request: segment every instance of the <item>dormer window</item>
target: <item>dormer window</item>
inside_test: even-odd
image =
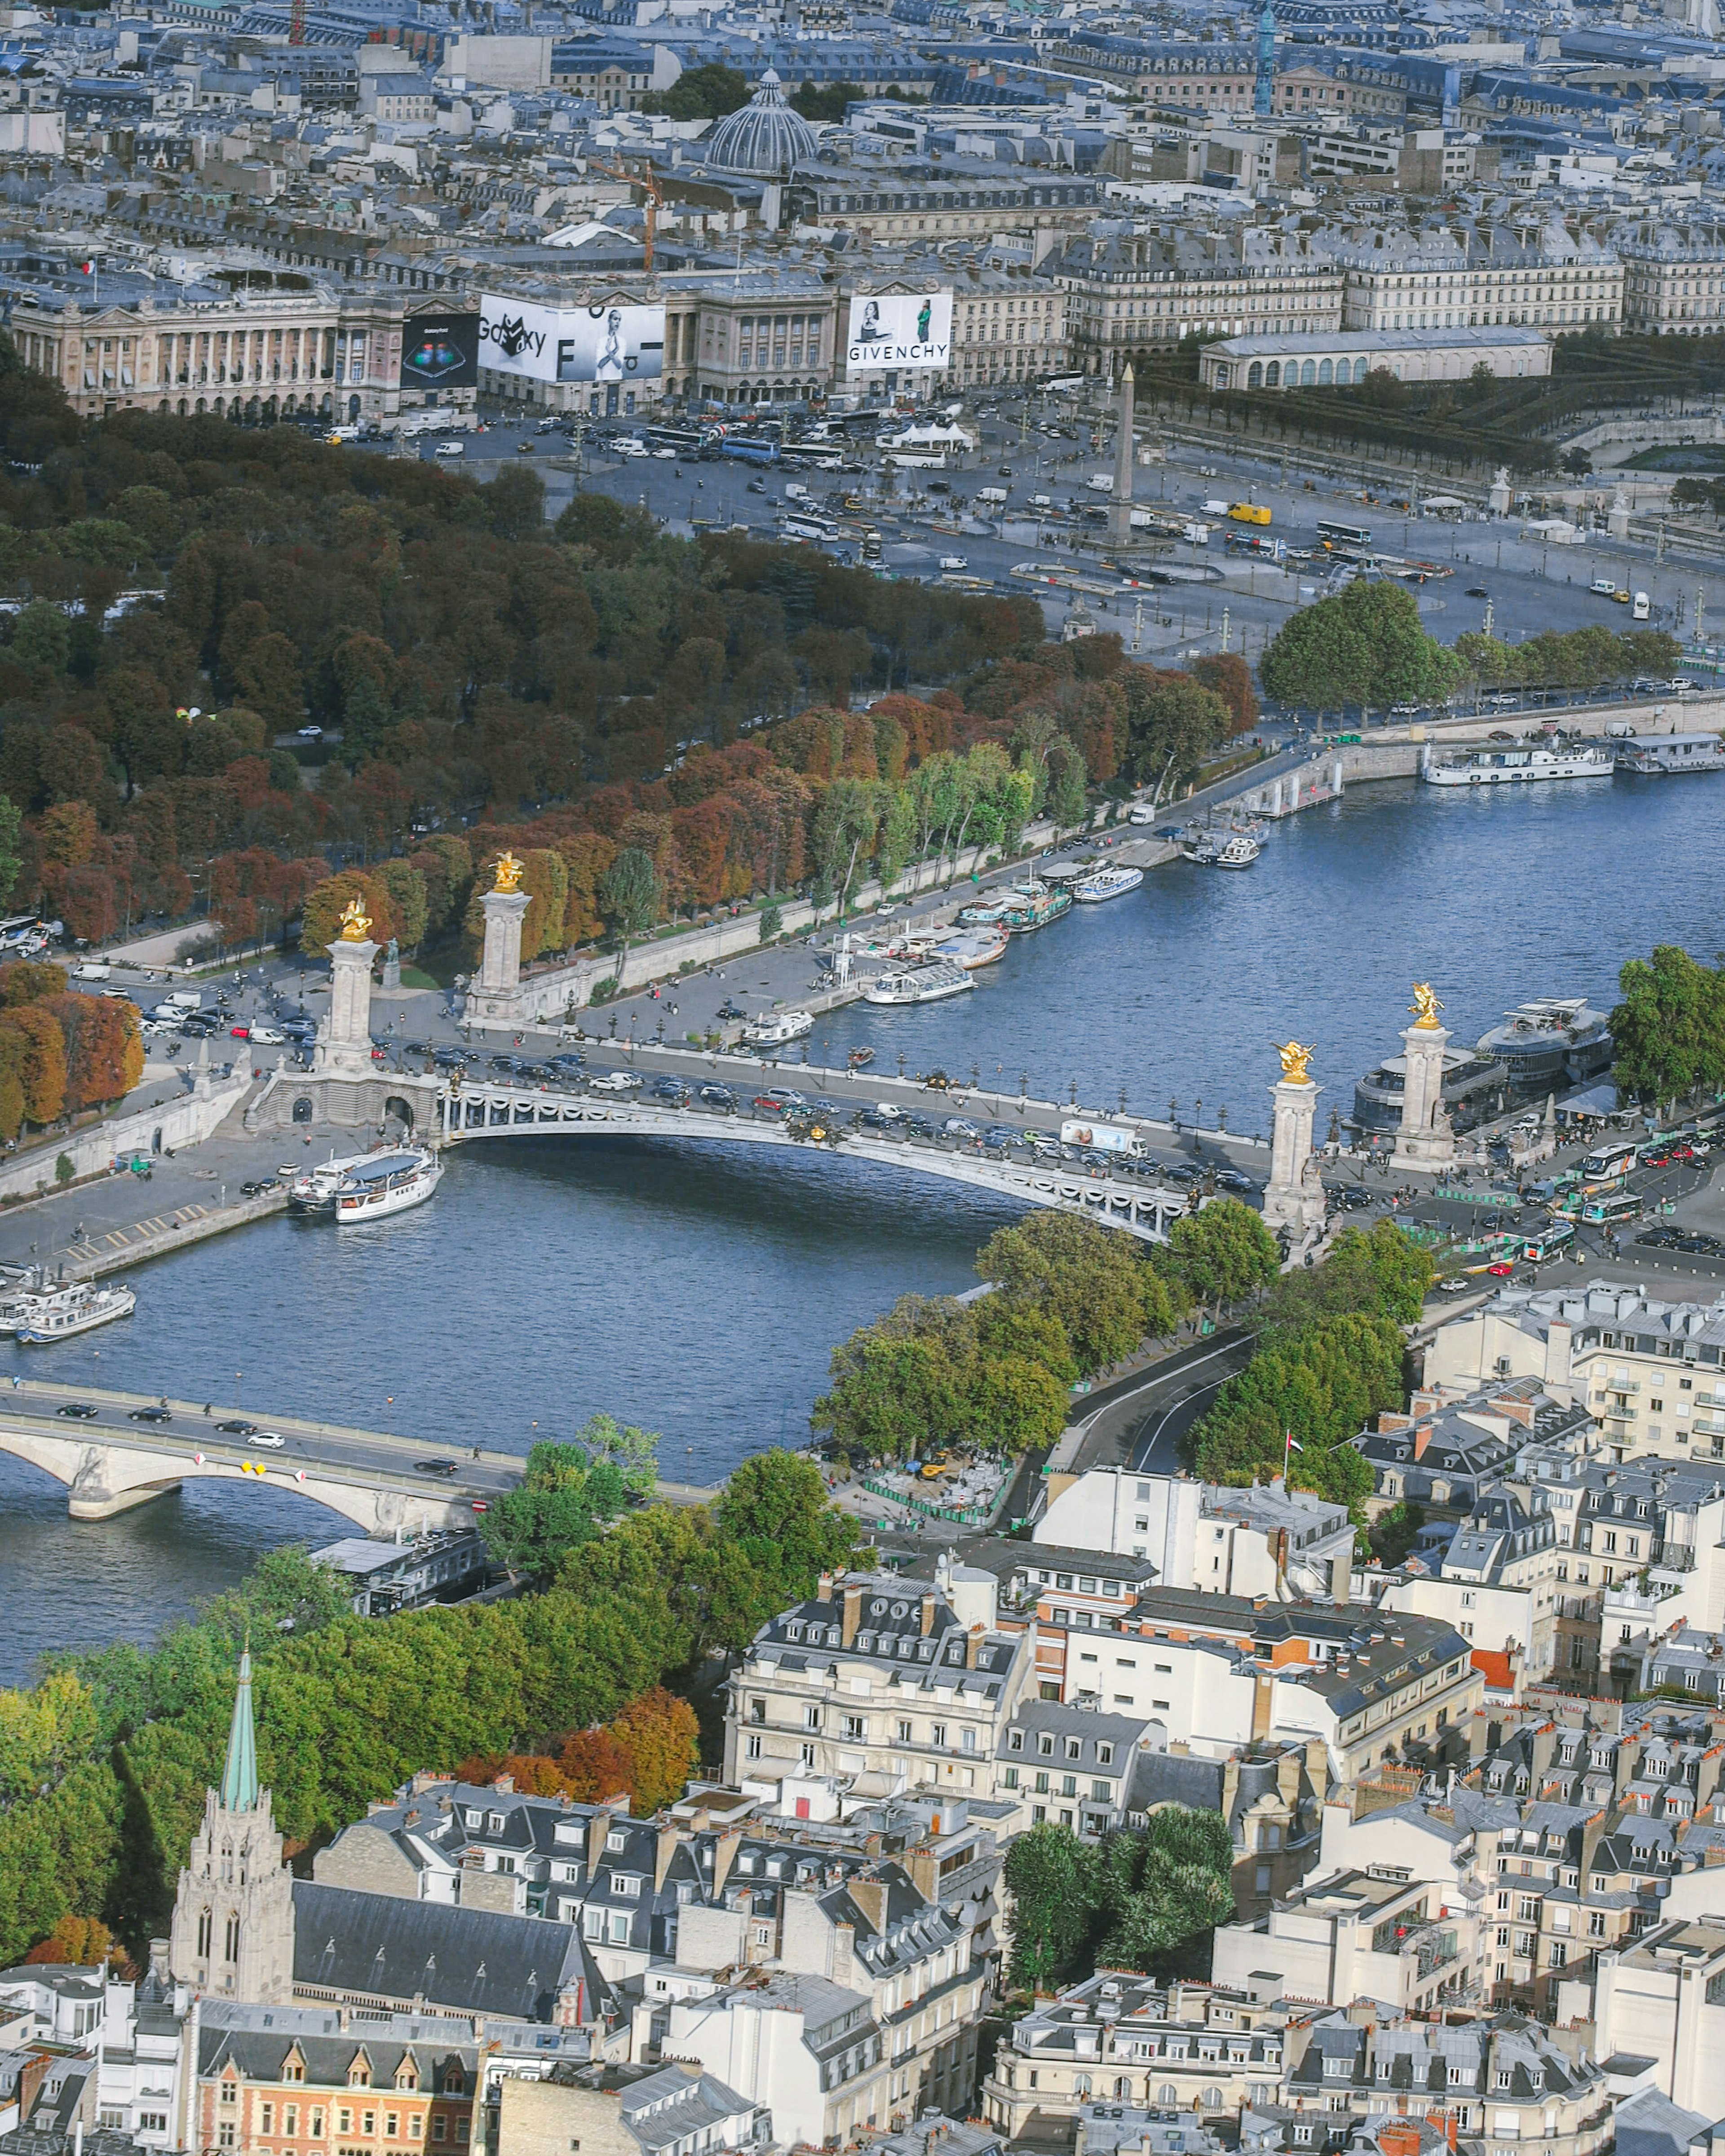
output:
[[[484,1825],[485,1815],[482,1810],[476,1809],[467,1809],[465,1815],[466,1826],[469,1830],[476,1831],[481,1830]]]
[[[612,1830],[607,1835],[606,1847],[608,1853],[620,1853],[625,1847],[626,1837],[621,1830]]]
[[[494,1811],[489,1815],[489,1830],[494,1834],[501,1834],[505,1831],[506,1825],[505,1815]]]
[[[1024,1747],[1024,1732],[1017,1728],[1009,1732],[1008,1741],[1008,1750],[1013,1753],[1022,1753]]]
[[[347,2082],[347,2085],[353,2087],[366,2087],[372,2085],[368,2062],[362,2059],[355,2061],[350,2068]]]
[[[1049,1732],[1041,1732],[1038,1738],[1038,1755],[1046,1758],[1051,1758],[1054,1754],[1055,1741],[1052,1734]]]

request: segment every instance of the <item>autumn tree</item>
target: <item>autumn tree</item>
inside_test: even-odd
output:
[[[386,888],[374,875],[357,868],[338,871],[308,893],[304,902],[300,941],[301,956],[311,960],[324,957],[328,946],[340,939],[343,914],[350,902],[357,897],[369,921],[367,937],[372,942],[385,943],[397,931]]]

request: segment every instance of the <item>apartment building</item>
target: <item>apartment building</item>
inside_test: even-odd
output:
[[[1725,321],[1725,229],[1717,226],[1675,223],[1648,219],[1619,228],[1614,243],[1624,265],[1623,321],[1625,327],[1645,334],[1697,336],[1717,334]]]
[[[337,2008],[274,2006],[218,2002],[194,2023],[197,2060],[189,2146],[250,2156],[280,2156],[285,2150],[344,2144],[413,2151],[417,2156],[465,2156],[475,2140],[475,2097],[479,2081],[480,2031],[472,2020],[437,2014],[369,2013],[359,2017]]]
[[[1584,231],[1573,234],[1559,220],[1512,226],[1482,221],[1430,223],[1414,231],[1374,225],[1338,242],[1336,251],[1344,275],[1344,327],[1365,331],[1433,330],[1501,326],[1548,326],[1554,334],[1594,326],[1615,326],[1621,317],[1624,270],[1615,249]]]
[[[1229,2113],[1280,2101],[1285,2075],[1286,2013],[1237,1988],[1176,1982],[1162,1989],[1147,1977],[1105,1970],[1067,1989],[1014,2021],[982,2088],[989,2123],[1010,2139],[1043,2142],[1065,2138],[1092,2102],[1172,2109],[1198,2115]]]
[[[1295,1595],[1344,1604],[1351,1599],[1353,1532],[1345,1510],[1307,1492],[1284,1489],[1280,1481],[1245,1490],[1209,1486],[1178,1477],[1137,1475],[1121,1467],[1089,1470],[1055,1493],[1033,1531],[1034,1543],[1131,1557],[1152,1567],[1162,1587],[1245,1597]],[[1084,1580],[1069,1563],[1036,1572],[1035,1582]]]
[[[501,2077],[497,2085],[494,2132],[487,2145],[510,2156],[568,2156],[583,2147],[604,2156],[719,2156],[719,2152],[766,2149],[773,2142],[771,2111],[695,2066],[673,2061],[664,2066],[596,2066],[571,2068],[543,2080],[516,2075]]]
[[[947,1593],[884,1573],[823,1581],[818,1596],[783,1614],[761,1630],[730,1680],[726,1746],[726,1779],[805,1769],[848,1779],[879,1775],[881,1785],[988,1798],[997,1790],[1001,1736],[1033,1681],[1035,1643],[1030,1632],[998,1630],[994,1581],[988,1574],[955,1577]]]
[[[1538,1378],[1524,1378],[1456,1394],[1429,1383],[1414,1390],[1408,1410],[1381,1412],[1375,1427],[1353,1441],[1373,1471],[1374,1496],[1385,1507],[1406,1500],[1418,1503],[1425,1512],[1461,1519],[1469,1515],[1490,1487],[1506,1476],[1519,1476],[1535,1455],[1568,1458],[1579,1449],[1584,1453],[1594,1430],[1593,1419],[1584,1408],[1548,1394]]]
[[[1587,1407],[1600,1437],[1600,1455],[1609,1462],[1651,1455],[1667,1459],[1725,1459],[1725,1298],[1710,1304],[1653,1300],[1635,1289],[1596,1281],[1580,1289],[1503,1290],[1480,1309],[1440,1327],[1426,1351],[1426,1383],[1464,1391],[1499,1378],[1538,1378],[1553,1398]]]
[[[1342,2116],[1358,2126],[1380,2128],[1396,2120],[1429,2122],[1451,2146],[1465,2136],[1471,2146],[1497,2153],[1532,2145],[1557,2156],[1590,2156],[1612,2141],[1613,2096],[1604,2066],[1583,2050],[1573,2056],[1537,2022],[1513,2012],[1453,2024],[1390,2018],[1360,2022],[1337,2015],[1318,2023],[1288,2075],[1288,2089],[1296,2110]]]
[[[1385,1587],[1380,1607],[1444,1620],[1476,1650],[1512,1653],[1526,1679],[1550,1676],[1557,1661],[1557,1616],[1562,1599],[1558,1528],[1543,1491],[1522,1493],[1501,1485],[1481,1499],[1451,1540],[1436,1573],[1424,1566],[1409,1566]]]
[[[1076,359],[1093,371],[1112,367],[1132,350],[1173,346],[1187,337],[1322,332],[1342,326],[1343,275],[1322,235],[1258,226],[1235,234],[1165,227],[1151,234],[1117,228],[1074,239],[1044,259],[1037,274],[1054,278],[1068,293],[1068,329]]]
[[[1652,2061],[1657,2086],[1673,2102],[1718,2117],[1725,2108],[1725,1912],[1694,1918],[1681,1918],[1654,1927],[1636,1943],[1621,1951],[1603,1953],[1599,1958],[1594,2002],[1597,2051],[1604,2058],[1623,2053]]]
[[[867,1994],[819,1975],[760,1974],[706,1996],[680,1999],[670,2004],[665,2050],[678,2059],[697,2061],[706,2071],[771,2112],[774,2138],[784,2145],[842,2146],[864,2130],[889,2124],[899,2071]]]
[[[1268,2000],[1285,1994],[1345,2006],[1358,1999],[1374,2000],[1394,2013],[1442,2012],[1447,2004],[1470,2003],[1481,1994],[1486,1952],[1480,1919],[1467,1903],[1420,1881],[1403,1882],[1351,1871],[1307,1881],[1254,1922],[1218,1926],[1214,1937],[1212,1976],[1217,1985]]]
[[[865,241],[937,241],[964,238],[987,238],[1007,231],[1077,231],[1095,214],[1104,201],[1101,178],[1060,167],[1015,167],[944,157],[939,162],[895,163],[890,166],[799,163],[785,193],[787,216],[793,223],[860,234]]]
[[[1070,364],[1065,291],[1012,270],[982,267],[962,280],[954,291],[950,382],[953,387],[983,387],[1029,381],[1065,372]]]
[[[1249,119],[1255,114],[1257,52],[1251,43],[1148,40],[1099,29],[1072,28],[1046,40],[1044,56],[1054,66],[1079,69],[1131,91],[1149,106],[1168,110],[1209,113]],[[1384,69],[1327,65],[1315,54],[1291,61],[1284,45],[1271,79],[1271,112],[1276,117],[1400,115],[1406,110],[1406,90]]]

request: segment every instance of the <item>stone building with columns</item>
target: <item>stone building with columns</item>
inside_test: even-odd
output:
[[[387,416],[398,409],[405,295],[343,290],[334,284],[300,276],[285,281],[300,289],[234,290],[213,280],[190,282],[99,264],[90,275],[69,262],[31,255],[0,262],[0,288],[11,300],[11,340],[26,365],[59,381],[74,410],[88,418],[134,409],[185,417],[204,413],[254,419],[311,413],[343,421]]]

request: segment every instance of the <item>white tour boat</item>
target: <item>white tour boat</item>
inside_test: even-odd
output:
[[[1080,904],[1098,904],[1125,895],[1140,886],[1145,879],[1142,869],[1123,864],[1108,864],[1086,875],[1072,886],[1074,901]]]
[[[742,1039],[750,1047],[769,1048],[784,1045],[811,1034],[815,1022],[812,1014],[801,1009],[774,1013],[743,1027]]]
[[[1508,783],[1512,784],[1611,776],[1615,761],[1612,749],[1597,742],[1563,747],[1483,750],[1456,761],[1441,762],[1429,761],[1422,765],[1421,776],[1430,784],[1453,787]]]
[[[336,1186],[333,1212],[338,1226],[349,1226],[381,1219],[422,1204],[432,1196],[444,1173],[443,1162],[432,1148],[408,1146],[368,1155]]]
[[[363,1165],[371,1156],[367,1153],[337,1158],[332,1151],[327,1160],[296,1173],[285,1168],[278,1173],[289,1179],[290,1209],[299,1213],[325,1214],[333,1212],[336,1189],[343,1178]]]
[[[1223,869],[1242,870],[1250,867],[1260,857],[1262,849],[1258,839],[1248,830],[1235,830],[1216,850],[1211,865]]]
[[[925,966],[889,968],[862,989],[863,999],[872,1004],[892,1006],[911,1005],[942,1000],[974,989],[973,975],[961,964],[942,958]]]
[[[49,1290],[28,1291],[14,1303],[16,1337],[21,1344],[45,1344],[77,1336],[132,1314],[137,1302],[135,1292],[127,1286],[78,1283]]]

